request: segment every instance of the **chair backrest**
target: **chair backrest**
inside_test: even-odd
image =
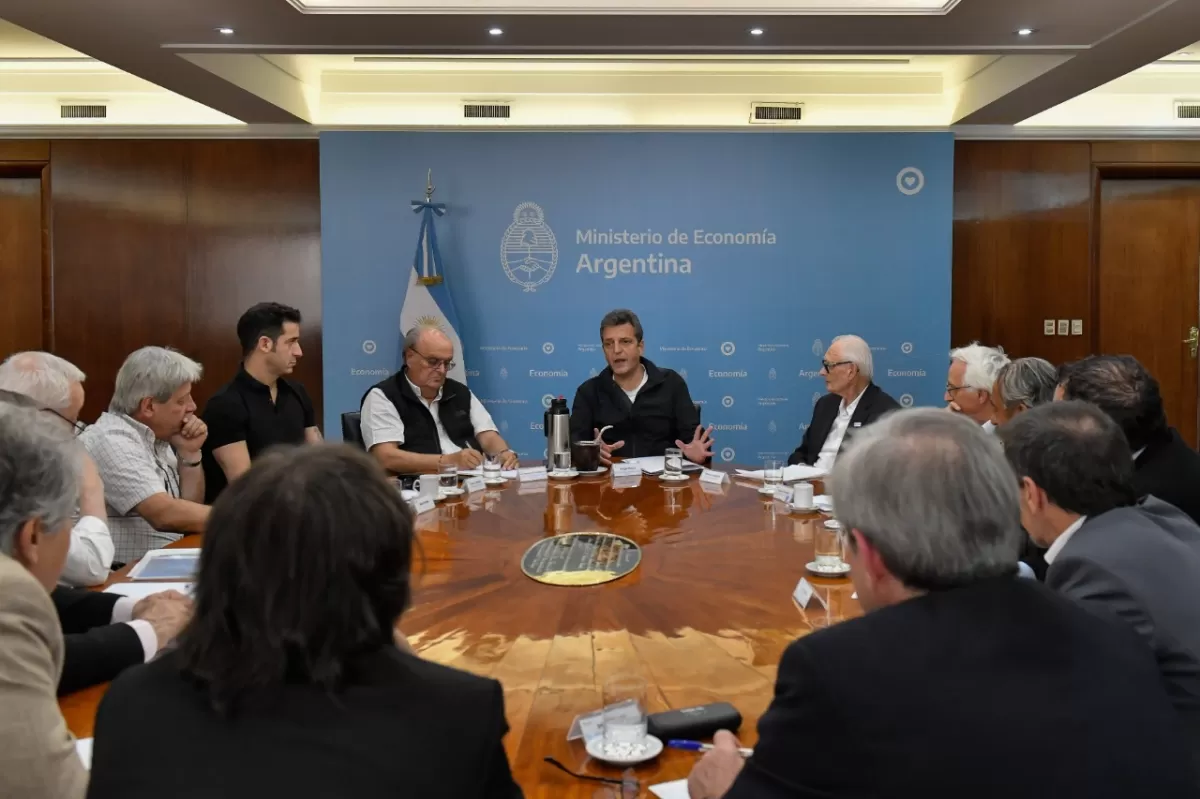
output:
[[[341,414],[342,437],[344,442],[357,447],[365,451],[365,444],[361,430],[361,421],[359,412],[348,412]]]

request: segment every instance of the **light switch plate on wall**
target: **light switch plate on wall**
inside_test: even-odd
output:
[[[1065,336],[1069,335],[1070,329],[1070,321],[1066,319],[1059,319],[1057,323],[1058,336]]]
[[[1056,332],[1055,320],[1051,319],[1044,319],[1044,335],[1049,336],[1054,336]]]
[[[1083,319],[1075,319],[1071,321],[1071,335],[1076,336],[1083,336]]]

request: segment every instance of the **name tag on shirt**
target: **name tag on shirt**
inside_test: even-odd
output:
[[[470,494],[485,490],[485,484],[484,479],[480,476],[466,478],[463,483],[463,487],[466,493]]]
[[[639,464],[635,463],[620,462],[613,464],[611,473],[613,478],[641,476],[642,470]]]
[[[710,469],[703,469],[699,478],[700,482],[721,485],[728,479],[728,473]]]
[[[856,422],[851,426],[854,428],[860,428],[862,427],[862,423],[860,422]]]
[[[532,467],[520,468],[518,471],[518,478],[521,482],[530,481],[547,480],[547,471],[545,466],[538,467]]]
[[[435,509],[435,502],[433,498],[428,496],[418,496],[409,502],[414,514],[419,515]]]

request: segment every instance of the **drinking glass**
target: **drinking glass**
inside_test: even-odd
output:
[[[664,465],[664,476],[668,479],[679,479],[683,474],[683,454],[681,450],[677,448],[669,448],[665,450]]]
[[[647,732],[646,706],[647,684],[641,677],[630,675],[610,677],[603,685],[603,709],[604,741],[606,746],[619,746],[623,744],[634,746],[644,745]]]
[[[815,561],[819,569],[827,569],[831,571],[836,571],[844,567],[843,556],[842,527],[837,521],[830,520],[817,527],[814,536],[814,543]]]
[[[439,485],[441,489],[450,489],[457,488],[458,482],[458,470],[456,465],[451,463],[442,463],[439,468]]]
[[[765,461],[764,470],[764,489],[768,492],[772,493],[781,486],[783,479],[783,464],[780,460],[769,459]]]
[[[482,474],[486,482],[491,483],[496,483],[502,481],[502,468],[500,456],[496,454],[485,454],[482,466]]]

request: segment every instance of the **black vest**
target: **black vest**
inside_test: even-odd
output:
[[[402,370],[391,377],[373,386],[370,390],[379,389],[397,409],[404,426],[404,442],[400,447],[405,451],[422,454],[442,454],[437,428],[429,408],[413,391],[406,377],[406,370]],[[450,440],[461,448],[481,449],[474,432],[470,417],[471,393],[465,385],[446,377],[438,410],[439,419]]]

